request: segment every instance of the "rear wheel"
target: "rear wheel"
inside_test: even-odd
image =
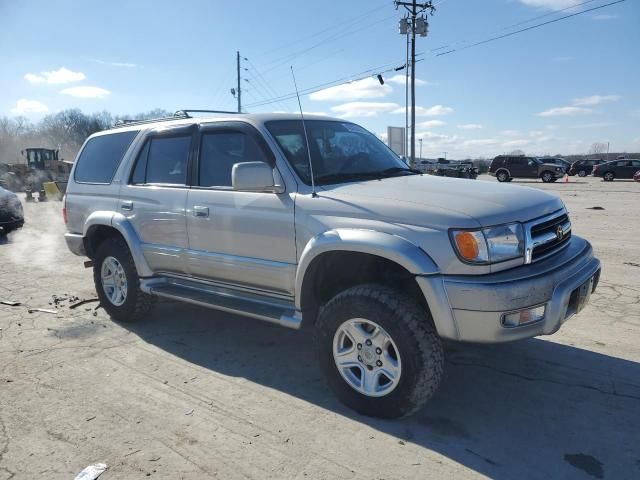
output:
[[[106,240],[100,244],[93,260],[94,266],[94,282],[98,296],[103,307],[114,320],[125,322],[133,322],[140,319],[148,313],[152,307],[154,298],[141,291],[139,279],[134,262],[127,244],[122,238],[113,237]]]
[[[606,172],[603,176],[604,181],[613,181],[615,177],[614,173],[612,172]]]
[[[578,176],[581,177],[585,177],[587,176],[587,172],[585,170],[581,170],[578,172]]]
[[[544,183],[549,183],[553,181],[554,179],[555,178],[553,173],[549,171],[545,171],[541,174],[541,178]]]
[[[505,182],[510,180],[509,177],[508,172],[504,170],[501,170],[497,172],[496,176],[498,181],[501,182]]]
[[[344,404],[362,414],[382,418],[395,418],[408,415],[417,411],[429,400],[438,387],[442,376],[444,360],[442,344],[428,312],[421,308],[412,298],[392,289],[377,285],[363,285],[351,288],[339,294],[321,309],[315,331],[315,342],[321,368],[331,388]]]

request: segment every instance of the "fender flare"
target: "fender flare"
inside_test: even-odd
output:
[[[124,215],[110,211],[96,211],[91,213],[85,222],[83,233],[85,240],[93,227],[102,226],[112,227],[121,234],[128,246],[131,253],[139,276],[142,277],[149,277],[153,276],[153,272],[148,265],[143,253],[140,240],[130,221]]]
[[[312,262],[319,256],[325,253],[335,251],[347,251],[365,253],[385,258],[398,264],[414,275],[431,275],[439,272],[438,267],[428,254],[419,247],[406,239],[397,235],[370,230],[358,229],[337,229],[326,231],[314,237],[307,243],[300,256],[296,273],[295,288],[295,301],[297,310],[301,310],[302,294],[305,277]]]
[[[499,171],[501,170],[505,170],[510,178],[512,178],[511,174],[509,169],[505,167],[500,167],[496,170],[495,175],[497,177]]]

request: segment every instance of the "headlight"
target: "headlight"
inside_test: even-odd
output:
[[[559,172],[563,171],[563,168],[562,167],[556,167],[556,171],[561,171]]]
[[[524,238],[522,225],[517,223],[484,228],[480,230],[451,230],[452,245],[464,262],[480,264],[495,263],[524,256]]]

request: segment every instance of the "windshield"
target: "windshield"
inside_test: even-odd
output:
[[[325,184],[372,179],[377,179],[391,176],[416,174],[400,158],[375,136],[360,126],[347,122],[316,120],[305,121],[311,154],[315,183]],[[299,176],[306,184],[310,184],[309,162],[306,150],[303,126],[301,120],[280,120],[266,123],[266,127],[276,140],[288,160]]]

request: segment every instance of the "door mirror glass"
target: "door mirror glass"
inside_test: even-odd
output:
[[[264,162],[257,161],[255,162],[245,162],[233,164],[232,175],[232,185],[234,190],[243,191],[268,192],[281,193],[283,190],[281,186],[276,186],[274,181],[273,168]]]

